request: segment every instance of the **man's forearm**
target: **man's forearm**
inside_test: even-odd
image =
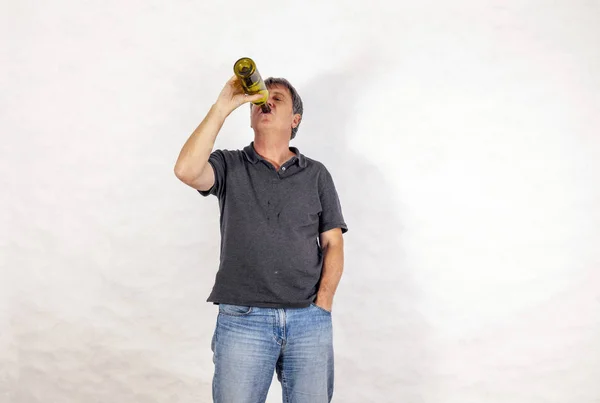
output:
[[[327,246],[323,251],[324,259],[319,288],[315,302],[318,305],[328,310],[331,310],[334,295],[342,275],[344,262],[343,244]]]
[[[193,178],[199,176],[207,164],[217,136],[224,123],[227,114],[215,103],[211,108],[204,119],[191,135],[186,142],[181,150],[174,169],[178,177],[183,178]]]

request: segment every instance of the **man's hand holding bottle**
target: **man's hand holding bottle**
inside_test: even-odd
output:
[[[257,93],[259,94],[250,95],[246,94],[240,82],[240,79],[234,74],[227,82],[223,88],[214,105],[224,118],[240,106],[246,103],[260,101],[264,96],[264,94]]]

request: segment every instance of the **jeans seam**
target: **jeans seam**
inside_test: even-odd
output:
[[[251,314],[253,310],[253,307],[249,307],[249,310],[246,312],[233,312],[227,311],[224,309],[219,309],[219,314],[225,315],[228,316],[240,317],[241,316],[247,316]]]
[[[274,317],[273,316],[272,323],[273,332],[272,336],[273,340],[279,345],[281,345],[281,344],[277,337],[277,325],[276,327],[277,319]]]
[[[282,364],[281,372],[282,376],[282,388],[284,392],[283,395],[284,393],[285,402],[282,403],[289,403],[288,387],[286,382],[284,369]]]
[[[329,314],[331,314],[331,311],[328,311],[323,308],[320,307],[313,302],[313,303],[310,304],[312,305],[318,309]]]

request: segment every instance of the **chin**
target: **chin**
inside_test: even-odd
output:
[[[255,127],[258,128],[270,128],[274,127],[273,123],[269,121],[260,121],[256,123]]]

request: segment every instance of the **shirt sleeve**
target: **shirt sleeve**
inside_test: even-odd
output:
[[[220,199],[223,195],[225,189],[225,185],[227,168],[226,160],[224,154],[222,150],[214,150],[209,157],[208,163],[211,165],[214,171],[215,181],[213,186],[208,190],[204,191],[198,190],[198,191],[202,196],[206,197],[210,195],[215,195]]]
[[[342,233],[346,233],[348,229],[344,219],[341,205],[332,176],[328,170],[325,167],[319,176],[319,196],[322,208],[319,223],[319,234],[334,228],[341,228]]]

